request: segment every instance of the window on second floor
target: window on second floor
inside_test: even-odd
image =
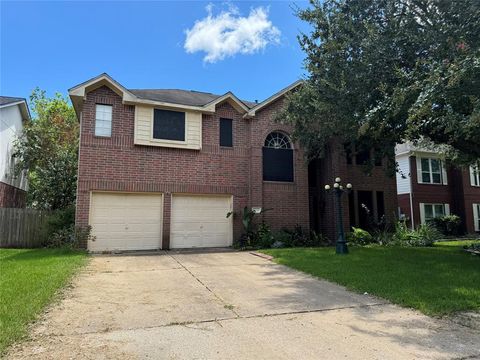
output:
[[[440,159],[432,158],[420,158],[420,166],[419,177],[418,181],[421,183],[434,184],[446,184],[446,179],[445,179],[443,163]]]
[[[476,163],[478,164],[471,165],[470,168],[470,178],[471,186],[480,186],[480,163]]]
[[[110,105],[96,104],[95,127],[95,135],[105,137],[111,137],[112,121],[112,106]]]
[[[185,113],[181,112],[159,109],[154,109],[153,139],[157,139],[168,140],[181,141],[185,141]]]
[[[293,151],[291,143],[287,135],[280,132],[271,132],[266,138],[263,149],[263,180],[265,181],[294,182]]]
[[[229,147],[233,147],[233,138],[232,123],[232,119],[222,118],[220,118],[220,146]]]

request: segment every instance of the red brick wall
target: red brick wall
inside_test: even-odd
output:
[[[474,227],[473,208],[473,204],[480,204],[480,187],[471,185],[469,169],[468,168],[464,168],[460,170],[462,176],[463,194],[463,200],[465,219],[466,229],[468,233],[474,233],[475,231]]]
[[[26,205],[26,197],[27,193],[25,191],[0,181],[0,208],[24,208]]]
[[[234,210],[239,213],[244,206],[254,206],[272,207],[276,210],[265,214],[264,218],[274,229],[298,223],[308,228],[308,205],[307,174],[301,151],[295,149],[295,184],[267,184],[263,182],[261,148],[268,131],[280,129],[288,132],[289,129],[275,124],[273,120],[273,113],[281,105],[278,101],[262,111],[254,119],[246,120],[227,102],[219,106],[215,115],[203,115],[202,136],[202,147],[201,151],[134,145],[134,106],[123,105],[120,97],[107,87],[103,86],[87,94],[82,113],[76,219],[77,225],[84,226],[88,224],[90,192],[96,190],[135,192],[165,192],[163,235],[163,248],[169,248],[170,193],[227,194],[232,194],[234,198]],[[94,136],[95,103],[109,104],[113,106],[112,138],[102,138]],[[224,148],[219,146],[219,117],[233,118],[233,148]],[[238,238],[242,231],[241,219],[237,215],[234,219],[234,238]]]
[[[410,160],[410,165],[412,180],[412,200],[414,215],[415,226],[420,225],[420,203],[441,203],[450,205],[450,213],[460,216],[464,223],[465,230],[469,233],[474,233],[473,203],[480,203],[480,187],[471,186],[470,181],[469,168],[458,168],[450,167],[447,172],[447,185],[422,184],[418,183],[416,157],[411,155]]]

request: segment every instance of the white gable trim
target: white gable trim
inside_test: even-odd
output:
[[[210,112],[215,112],[216,106],[217,105],[224,102],[225,101],[229,101],[232,106],[238,111],[241,113],[245,113],[249,111],[249,108],[239,99],[231,92],[227,92],[227,93],[218,98],[203,106],[204,109]]]
[[[303,80],[298,80],[295,82],[271,96],[251,109],[243,116],[246,117],[254,117],[256,114],[256,112],[275,101],[300,85],[303,84]]]

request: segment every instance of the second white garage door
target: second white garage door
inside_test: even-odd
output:
[[[226,196],[181,195],[172,195],[171,222],[170,248],[214,247],[223,247],[232,245],[232,217],[226,218],[227,213],[232,209],[232,196]]]
[[[92,234],[96,237],[95,241],[88,242],[88,250],[93,251],[134,250],[144,250],[157,249],[161,248],[162,228],[163,200],[162,194],[123,193],[110,193],[92,192],[90,211],[90,223],[92,227]]]

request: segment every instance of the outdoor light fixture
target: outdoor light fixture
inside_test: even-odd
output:
[[[341,200],[342,196],[344,192],[350,192],[352,188],[352,184],[347,182],[346,187],[346,191],[341,184],[341,178],[336,176],[332,191],[335,196],[336,200],[337,220],[337,227],[338,237],[336,243],[336,254],[347,254],[348,250],[343,227],[343,216]],[[324,188],[328,193],[331,189],[331,186],[327,184]]]

